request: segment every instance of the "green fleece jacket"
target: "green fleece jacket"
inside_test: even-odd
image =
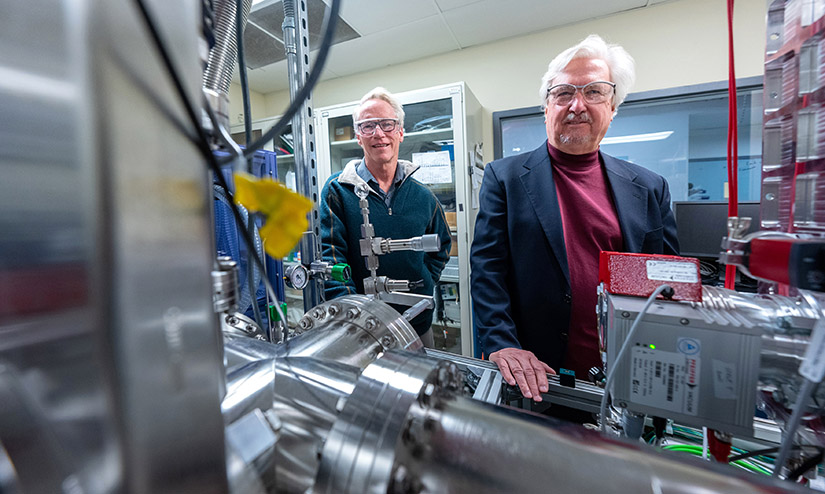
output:
[[[379,256],[378,276],[415,281],[423,280],[423,287],[413,290],[416,294],[433,295],[434,288],[448,259],[451,242],[450,232],[442,207],[433,193],[425,186],[411,177],[418,167],[406,160],[399,160],[397,165],[405,167],[405,177],[396,190],[388,207],[376,192],[371,188],[368,198],[371,222],[374,226],[375,235],[385,238],[400,239],[434,233],[438,234],[441,242],[441,250],[431,253],[404,251]],[[331,176],[322,190],[320,211],[321,215],[321,237],[323,260],[334,263],[344,262],[350,264],[352,271],[352,281],[345,283],[330,281],[325,282],[325,293],[327,300],[353,293],[364,293],[363,280],[370,275],[365,260],[360,253],[360,246],[362,218],[358,198],[354,191],[357,184],[367,183],[356,173],[356,165],[362,160],[353,160],[346,165],[343,171]],[[411,322],[418,334],[423,334],[429,329],[432,319],[432,310],[427,310]],[[409,307],[393,306],[401,313]]]

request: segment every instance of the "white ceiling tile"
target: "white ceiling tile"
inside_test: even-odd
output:
[[[484,0],[433,0],[437,5],[442,12],[443,12],[471,4],[476,3],[482,2]]]
[[[248,79],[250,88],[257,92],[264,94],[289,89],[289,83],[286,65],[286,61],[282,61],[259,69],[248,71]],[[328,62],[321,75],[321,80],[331,79],[343,75],[337,73],[330,68]],[[239,83],[240,80],[236,70],[236,74],[233,78],[233,82]],[[328,61],[332,58],[331,56]]]
[[[419,59],[428,56],[455,50],[459,48],[440,16],[433,16],[368,36],[348,41],[334,46],[328,63],[331,70],[342,75],[349,75],[377,68]]]
[[[647,0],[579,0],[572,8],[570,2],[559,0],[485,0],[445,12],[443,16],[461,46],[466,47],[515,36],[527,34],[592,18],[600,17],[634,8],[643,7]]]
[[[322,80],[349,75],[432,56],[462,48],[544,30],[593,18],[606,16],[623,11],[669,0],[580,0],[574,4],[568,0],[344,0],[341,6],[341,17],[363,36],[333,46]],[[286,63],[283,61],[249,72],[250,85],[256,92],[267,93],[288,88]],[[317,46],[313,46],[313,55],[317,54]]]
[[[433,0],[342,0],[341,5],[340,16],[362,36],[378,33],[396,27],[423,19],[438,14],[438,10]]]

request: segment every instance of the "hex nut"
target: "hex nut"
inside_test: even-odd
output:
[[[352,307],[348,309],[346,314],[347,318],[352,319],[354,319],[360,316],[361,310],[355,307]]]
[[[392,337],[388,335],[384,335],[381,339],[381,345],[385,348],[390,348],[394,346],[396,341],[395,338]]]
[[[334,316],[341,312],[341,307],[338,303],[333,303],[329,305],[328,310],[327,308],[329,316]]]

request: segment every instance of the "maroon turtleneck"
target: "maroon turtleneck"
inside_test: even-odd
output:
[[[563,367],[575,371],[578,378],[585,379],[590,368],[601,364],[598,347],[598,334],[595,310],[597,299],[596,291],[598,283],[599,255],[601,250],[616,251],[623,250],[622,234],[606,175],[599,158],[598,150],[584,155],[569,155],[547,144],[552,163],[554,180],[561,214],[570,278],[572,298],[568,345]]]

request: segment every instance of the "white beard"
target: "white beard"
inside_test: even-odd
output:
[[[572,136],[564,134],[559,134],[559,141],[565,144],[576,144],[574,145],[588,144],[593,142],[593,136],[588,134],[589,135],[577,136]]]

